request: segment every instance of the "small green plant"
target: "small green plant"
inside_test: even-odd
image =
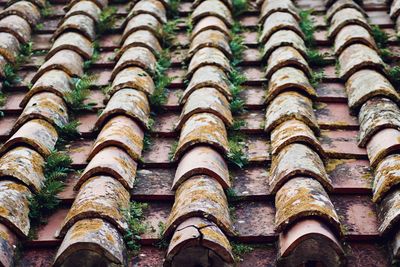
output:
[[[247,11],[248,7],[248,3],[247,0],[234,0],[232,1],[233,9],[233,16],[236,17],[237,17],[246,11]]]
[[[164,231],[166,226],[165,225],[162,221],[159,221],[158,225],[159,229],[159,238],[160,240],[154,245],[157,247],[161,249],[163,249],[167,248],[169,244],[165,237],[164,238],[163,233]]]
[[[179,0],[169,0],[169,7],[167,11],[167,14],[169,18],[174,18],[179,16],[179,6],[181,1]]]
[[[40,9],[41,15],[44,17],[48,17],[52,15],[53,13],[53,11],[51,5],[48,1],[45,1],[45,7]]]
[[[324,59],[324,54],[320,53],[318,50],[310,49],[308,50],[307,51],[307,60],[310,65],[319,67],[326,66],[327,64],[327,63]]]
[[[240,73],[238,69],[237,68],[233,68],[233,69],[229,75],[230,89],[232,96],[232,100],[230,103],[230,108],[232,113],[234,114],[238,114],[243,112],[245,103],[241,98],[239,94],[243,89],[241,85],[242,83],[246,81],[246,77]]]
[[[372,34],[378,47],[378,48],[382,49],[387,47],[389,38],[388,34],[384,31],[378,26],[377,25],[373,25],[371,28],[372,30]]]
[[[244,255],[253,251],[253,247],[250,246],[245,244],[233,242],[232,245],[232,251],[234,255],[235,261],[238,262],[242,261],[243,260],[242,258]]]
[[[186,31],[189,36],[192,32],[194,27],[193,25],[192,18],[190,17],[188,17],[186,23],[186,27],[187,27]]]
[[[56,144],[56,148],[60,150],[64,148],[66,144],[67,144],[71,141],[74,140],[80,136],[78,129],[79,124],[80,126],[80,122],[76,120],[74,120],[66,124],[61,127],[57,127],[57,131],[59,136]]]
[[[143,151],[147,151],[151,146],[152,145],[152,141],[151,136],[147,133],[145,133],[143,140]]]
[[[238,199],[237,193],[233,188],[229,188],[226,190],[226,194],[227,198],[229,201],[233,201]]]
[[[336,60],[335,65],[335,74],[339,76],[341,67],[340,64],[339,60]]]
[[[318,71],[320,72],[312,72],[312,74],[310,80],[311,85],[315,88],[321,83],[325,76],[325,73],[322,71]]]
[[[33,226],[38,226],[44,223],[47,216],[57,208],[60,202],[59,198],[56,196],[64,189],[64,181],[69,173],[73,171],[70,167],[72,161],[68,154],[64,152],[54,150],[46,159],[46,162],[44,168],[45,181],[40,192],[29,198],[29,207],[30,205],[29,217]]]
[[[235,98],[237,99],[233,99],[230,103],[230,109],[233,115],[234,114],[239,114],[243,112],[244,111],[245,101],[239,98]]]
[[[182,19],[177,19],[173,20],[170,20],[166,23],[163,25],[162,34],[162,42],[164,47],[168,47],[172,46],[172,43],[174,39],[176,36],[177,30],[178,28],[177,27],[178,23],[182,22]]]
[[[383,60],[383,61],[387,62],[391,62],[391,58],[393,55],[391,51],[387,48],[382,48],[378,50],[380,55]]]
[[[156,67],[153,79],[155,84],[155,88],[154,93],[150,96],[149,100],[151,104],[155,109],[155,110],[159,110],[164,103],[166,102],[167,98],[167,93],[166,88],[172,81],[174,77],[169,77],[165,74],[166,70],[170,67],[171,63],[169,55],[169,50],[167,49],[158,55],[158,60],[156,64]]]
[[[93,51],[92,57],[88,60],[85,60],[83,65],[83,69],[86,70],[88,70],[93,64],[99,60],[100,56],[100,46],[98,41],[97,40],[92,43]]]
[[[39,31],[44,29],[44,24],[43,23],[39,23],[35,25],[35,30],[38,30]]]
[[[230,48],[232,52],[233,59],[231,60],[231,64],[234,68],[236,66],[242,61],[243,53],[246,49],[247,47],[248,46],[244,45],[244,40],[242,36],[238,34],[233,34],[232,32],[232,38],[229,44],[230,44]]]
[[[131,256],[137,255],[141,247],[139,243],[142,234],[145,233],[148,228],[148,225],[143,223],[144,217],[144,210],[148,208],[148,203],[130,202],[129,208],[121,210],[128,224],[128,228],[126,233],[124,236],[124,240],[127,247]]]
[[[73,111],[88,110],[92,110],[95,103],[85,103],[85,101],[88,97],[90,93],[90,88],[94,80],[94,78],[95,77],[84,74],[81,78],[73,78],[73,90],[67,94],[66,95],[65,97],[66,101],[69,105]]]
[[[301,19],[299,25],[305,37],[305,42],[307,46],[312,47],[314,46],[314,33],[315,31],[314,22],[311,16],[313,12],[312,8],[309,10],[302,10],[299,14]]]
[[[239,120],[235,119],[233,122],[233,123],[229,130],[234,131],[240,130],[242,127],[246,126],[246,122],[243,120]]]
[[[400,85],[400,66],[395,66],[388,69],[388,76],[390,80],[396,87]]]
[[[244,135],[235,132],[235,133],[230,135],[229,138],[229,146],[228,159],[233,163],[240,168],[242,168],[248,163],[248,159],[246,154],[245,153],[245,143],[246,139]]]
[[[33,42],[28,42],[20,46],[20,52],[18,56],[17,57],[17,63],[20,64],[24,63],[25,62],[30,59],[33,54],[34,56],[33,47]]]
[[[171,148],[168,154],[169,156],[169,160],[171,161],[177,149],[179,143],[177,142],[179,141],[175,141],[171,146]]]
[[[21,79],[18,75],[16,66],[9,63],[7,63],[4,68],[3,70],[4,74],[3,87],[6,88],[11,87],[12,85],[17,83],[21,81]]]
[[[99,22],[97,24],[97,33],[101,35],[102,34],[113,27],[116,21],[116,17],[117,9],[114,7],[105,7],[100,14]]]

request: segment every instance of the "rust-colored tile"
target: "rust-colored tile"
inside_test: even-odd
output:
[[[67,149],[70,156],[72,160],[72,165],[78,167],[82,167],[82,168],[87,165],[86,161],[91,150],[94,142],[94,140],[80,140],[78,141],[72,142],[68,147]]]
[[[233,185],[233,189],[238,197],[249,197],[252,199],[258,198],[265,199],[265,197],[269,195],[269,172],[264,166],[260,167],[256,166],[249,166],[243,169],[237,169],[235,170],[231,169]]]
[[[144,164],[148,165],[149,166],[160,166],[158,167],[169,165],[170,163],[170,158],[169,154],[175,140],[174,138],[167,138],[153,137],[152,139],[152,143],[149,149],[143,152],[143,158]]]
[[[358,130],[358,124],[357,117],[351,116],[347,103],[315,103],[316,111],[316,115],[318,123],[322,129],[341,129]]]
[[[357,158],[366,159],[367,155],[366,154],[366,150],[358,147],[357,143],[357,139],[358,131],[333,130],[325,130],[321,132],[320,141],[326,153],[330,156],[336,158]]]

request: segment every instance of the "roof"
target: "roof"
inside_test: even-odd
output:
[[[246,10],[239,1],[223,0],[177,1],[159,0],[112,1],[90,0],[14,1],[0,1],[0,74],[5,99],[0,120],[0,139],[3,145],[0,151],[0,240],[1,244],[0,262],[5,266],[77,266],[97,266],[104,264],[139,266],[296,266],[321,263],[330,266],[385,266],[399,258],[399,147],[400,123],[398,70],[395,66],[399,58],[400,1],[368,0],[361,1],[343,0],[265,0],[249,1]],[[74,120],[79,120],[78,135],[68,130]],[[67,172],[65,187],[57,186]]]

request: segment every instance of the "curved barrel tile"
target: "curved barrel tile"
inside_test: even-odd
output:
[[[366,149],[367,147],[367,152],[371,167],[375,168],[380,161],[390,154],[394,152],[399,151],[400,147],[400,130],[395,129],[391,128],[387,128],[381,130],[373,135],[369,142],[367,144]]]
[[[271,35],[267,42],[265,44],[263,48],[263,54],[262,56],[264,60],[268,59],[273,51],[275,52],[278,47],[286,47],[290,46],[294,48],[305,57],[307,56],[307,49],[303,40],[302,37],[295,32],[291,30],[279,30]]]
[[[286,12],[274,12],[266,19],[263,25],[262,31],[259,39],[261,43],[266,43],[273,34],[278,31],[283,30],[289,30],[294,32],[298,35],[304,38],[304,35],[299,26],[298,21],[295,16],[290,13]]]
[[[278,154],[283,149],[287,146],[293,143],[299,143],[304,144],[308,146],[318,153],[320,157],[325,159],[327,157],[319,141],[315,136],[313,132],[304,122],[295,119],[291,119],[284,122],[275,127],[271,132],[271,154],[274,156]]]
[[[334,229],[336,233],[341,233],[339,218],[329,197],[319,182],[312,178],[298,177],[287,181],[279,190],[276,195],[275,201],[276,209],[275,222],[276,230],[279,232],[289,229],[287,228],[302,217],[302,219],[310,217],[318,218],[329,223],[330,226]]]
[[[83,172],[81,176],[74,187],[74,190],[78,191],[82,185],[84,183],[93,176],[98,175],[104,174],[113,177],[119,181],[127,190],[132,190],[135,180],[137,164],[125,151],[116,147],[110,146],[104,148],[97,153],[95,155],[91,160]]]
[[[100,9],[106,8],[108,4],[108,0],[88,0],[90,1],[97,5]],[[83,0],[71,0],[68,4],[64,9],[66,11],[68,11],[72,9],[76,4],[81,2]]]
[[[179,162],[175,175],[174,180],[172,186],[172,190],[177,190],[182,183],[191,177],[197,175],[206,175],[211,177],[218,181],[224,189],[228,189],[231,185],[228,168],[227,164],[222,156],[216,151],[212,148],[207,146],[197,146],[186,152]]]
[[[126,266],[127,254],[123,238],[113,225],[101,219],[84,219],[76,222],[68,231],[56,255],[54,266],[84,266],[88,263],[93,263],[98,266],[111,266],[115,264],[117,266]]]
[[[366,145],[372,137],[375,134],[382,129],[387,128],[392,128],[400,130],[400,110],[398,106],[390,100],[385,98],[380,98],[376,97],[369,100],[364,104],[360,110],[359,117],[360,126],[358,139],[358,143],[360,147],[365,147]]]
[[[195,24],[201,19],[207,16],[214,16],[224,21],[224,22],[227,26],[231,27],[234,23],[231,13],[228,7],[222,2],[218,0],[207,0],[209,1],[204,1],[199,5],[195,9],[192,14],[192,23]]]
[[[383,75],[376,71],[367,69],[364,69],[353,73],[346,82],[345,87],[348,97],[348,104],[350,108],[353,112],[357,111],[362,105],[370,99],[376,96],[384,97],[390,99],[396,103],[400,103],[400,96],[399,94],[388,80]]]
[[[337,35],[334,42],[334,52],[338,57],[344,50],[344,49],[353,44],[360,43],[365,45],[377,51],[379,51],[374,39],[368,30],[361,26],[357,25],[348,25],[340,30]]]
[[[215,48],[209,47],[205,48],[203,48],[196,52],[192,58],[189,64],[187,75],[187,78],[190,78],[195,71],[204,66],[209,65],[215,66],[218,67],[225,72],[228,73],[231,71],[231,67],[228,58],[219,50]]]
[[[135,16],[139,14],[148,14],[153,16],[156,18],[163,24],[167,22],[166,11],[163,2],[156,0],[143,0],[136,3],[131,10],[128,15],[128,20]]]
[[[112,83],[110,91],[107,92],[108,96],[111,96],[116,93],[116,92],[125,88],[129,88],[138,90],[150,95],[154,92],[155,86],[153,80],[149,74],[141,68],[137,67],[127,67],[116,74],[114,79]]]
[[[393,190],[383,199],[378,207],[378,217],[380,220],[379,231],[381,235],[388,236],[391,232],[396,230],[398,223],[400,219],[400,193],[399,189]]]
[[[20,44],[17,38],[12,34],[5,32],[0,32],[0,41],[1,39],[0,46],[0,55],[7,59],[7,61],[11,63],[15,63],[16,62],[16,58],[19,52],[20,46]]]
[[[152,32],[145,30],[139,30],[130,34],[124,41],[121,47],[121,48],[116,55],[115,58],[117,60],[124,54],[127,49],[134,47],[134,48],[139,47],[143,47],[148,49],[155,55],[161,54],[162,48],[157,38]]]
[[[198,21],[194,26],[194,27],[191,33],[191,40],[193,40],[196,36],[204,31],[213,30],[218,31],[222,33],[229,39],[231,38],[231,34],[230,31],[224,21],[217,17],[213,16],[206,16]]]
[[[53,69],[55,70],[50,70],[44,73],[38,79],[29,91],[24,97],[20,104],[20,107],[25,107],[30,99],[36,94],[43,92],[50,92],[62,98],[63,98],[73,90],[73,85],[71,77],[68,74],[61,70]]]
[[[4,17],[0,21],[0,31],[2,32],[6,32],[11,34],[15,36],[20,43],[27,43],[31,38],[31,28],[28,22],[23,18],[17,15],[12,15]]]
[[[128,227],[128,225],[122,212],[122,210],[126,210],[129,206],[130,196],[129,192],[123,187],[121,183],[112,177],[103,175],[92,177],[83,183],[76,198],[63,223],[58,237],[63,237],[74,224],[80,220],[87,219],[102,219],[108,222],[118,229],[120,233],[124,233]]]
[[[8,150],[13,147],[25,145],[34,149],[44,157],[48,156],[55,147],[56,142],[58,138],[58,134],[55,128],[51,124],[44,120],[38,119],[34,119],[28,121],[24,124],[16,131],[14,135],[9,138],[3,145],[0,150],[0,154],[2,154]]]
[[[129,19],[129,20],[126,25],[122,34],[121,44],[122,43],[124,43],[127,37],[131,35],[133,32],[143,30],[151,32],[151,33],[159,38],[162,33],[162,25],[160,21],[155,17],[153,15],[145,14],[139,14]]]
[[[68,74],[71,77],[81,77],[83,74],[83,58],[79,54],[74,51],[70,50],[60,50],[42,65],[36,73],[32,79],[32,83],[36,83],[37,80],[46,72],[55,69],[61,70]]]
[[[195,114],[202,113],[209,113],[213,114],[218,117],[229,127],[232,125],[233,121],[232,115],[230,110],[229,103],[223,94],[222,94],[217,90],[211,87],[204,87],[194,91],[188,98],[182,110],[179,120],[179,122],[176,128],[181,129],[184,124],[189,118]]]
[[[328,31],[328,35],[330,38],[334,38],[340,30],[344,28],[345,26],[354,24],[359,25],[370,31],[371,30],[369,25],[363,13],[358,10],[354,8],[344,8],[335,13],[332,17],[331,21],[331,25]]]
[[[332,6],[328,9],[326,15],[327,21],[330,21],[332,18],[337,12],[346,8],[352,8],[356,9],[360,12],[365,16],[367,16],[366,12],[353,0],[336,0]]]
[[[32,96],[28,102],[22,113],[15,123],[13,128],[13,132],[20,128],[23,124],[32,119],[42,119],[48,122],[57,127],[61,127],[68,123],[68,118],[67,107],[63,99],[56,95],[52,93],[48,92],[41,92]]]
[[[95,22],[97,23],[100,19],[101,9],[97,4],[92,1],[83,0],[79,0],[81,1],[75,3],[67,12],[62,20],[62,22],[64,21],[70,17],[77,15],[85,15],[89,17]]]
[[[298,9],[295,6],[291,0],[283,0],[279,1],[263,1],[263,3],[261,7],[261,13],[259,23],[263,24],[266,19],[274,13],[277,12],[285,12],[289,13],[295,17],[299,22],[300,18],[300,17],[298,13]]]
[[[60,35],[55,41],[52,47],[46,56],[47,61],[58,52],[62,50],[71,50],[77,53],[82,57],[87,60],[91,59],[93,55],[94,49],[92,45],[91,41],[84,36],[78,33],[74,32],[65,32]]]
[[[1,12],[0,13],[0,19],[6,17],[10,15],[16,15],[24,19],[30,24],[32,28],[39,23],[41,17],[40,12],[38,7],[32,3],[28,1],[18,1],[9,6]]]
[[[224,263],[233,264],[234,260],[231,247],[228,239],[218,227],[211,221],[201,218],[194,217],[188,219],[179,225],[175,231],[168,249],[166,257],[165,267],[176,266],[207,266],[210,262],[214,264],[213,266],[226,266]]]
[[[95,126],[96,129],[100,129],[110,118],[119,115],[124,115],[131,118],[141,125],[144,129],[148,128],[148,122],[150,113],[150,109],[148,101],[146,94],[140,91],[132,89],[125,88],[120,90],[113,94],[111,98],[97,120]]]
[[[143,146],[143,139],[144,135],[143,131],[138,124],[131,119],[125,116],[117,116],[110,119],[102,128],[98,136],[88,157],[88,162],[102,149],[108,146],[114,146],[119,147],[124,150],[136,161],[140,158]]]
[[[182,98],[181,96],[180,101],[183,105],[186,102],[188,97],[195,91],[204,87],[211,87],[217,90],[225,96],[230,101],[232,97],[229,86],[229,81],[227,76],[223,70],[216,66],[207,65],[197,69],[193,74],[188,85],[183,93]]]
[[[202,48],[207,47],[211,47],[216,48],[223,52],[228,58],[232,58],[232,52],[229,45],[229,35],[224,34],[224,33],[217,30],[207,30],[199,33],[194,37],[191,43],[188,53],[188,57],[190,58],[198,51]]]
[[[308,98],[296,92],[291,91],[279,94],[269,105],[266,112],[266,117],[265,130],[269,133],[276,127],[284,121],[292,119],[296,119],[302,121],[314,131],[314,133],[319,133],[319,128],[312,106],[312,101]]]
[[[165,227],[164,236],[168,237],[172,235],[178,226],[189,218],[194,217],[198,217],[205,218],[213,222],[224,231],[227,235],[233,235],[234,231],[228,210],[228,203],[222,187],[216,180],[205,175],[201,175],[199,176],[194,176],[182,183],[176,192],[175,197],[175,201]]]
[[[225,126],[222,120],[218,117],[210,113],[198,113],[190,117],[185,123],[182,128],[177,148],[173,157],[174,161],[175,160],[179,159],[188,148],[198,144],[209,145],[214,147],[220,152],[224,155],[227,155],[229,149],[228,145],[227,134]]]
[[[96,37],[95,26],[95,21],[90,17],[86,15],[77,14],[79,15],[74,15],[67,18],[65,20],[61,22],[57,29],[54,33],[52,39],[54,40],[56,39],[62,34],[69,31],[73,31],[78,32],[84,36],[88,39],[93,42],[94,41]]]
[[[373,191],[373,198],[372,198],[374,202],[380,202],[387,194],[390,190],[400,183],[400,154],[395,154],[386,157],[377,165],[374,176]]]

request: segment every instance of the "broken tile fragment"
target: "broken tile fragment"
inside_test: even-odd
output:
[[[382,129],[387,128],[394,128],[400,130],[400,111],[399,107],[395,103],[388,99],[379,97],[376,97],[369,100],[364,104],[360,110],[359,115],[360,131],[359,129],[358,143],[360,147],[365,147],[374,134]]]
[[[0,12],[0,18],[3,18],[10,15],[16,15],[24,19],[30,24],[32,28],[37,24],[39,23],[41,17],[40,13],[39,8],[32,3],[28,1],[18,1],[7,7],[7,8]]]
[[[104,174],[113,177],[119,181],[127,190],[131,190],[134,184],[136,175],[137,163],[122,149],[113,146],[109,146],[102,149],[92,158],[82,174],[80,178],[74,187],[74,190],[78,191],[82,184],[90,178],[96,175]]]
[[[147,71],[154,75],[156,66],[157,60],[153,53],[148,49],[144,47],[132,47],[127,49],[118,60],[112,72],[111,76],[111,80],[115,79],[116,75],[124,69],[128,67],[138,67]]]
[[[138,124],[131,119],[125,116],[120,115],[112,118],[103,126],[98,136],[88,157],[88,160],[90,160],[102,149],[108,146],[114,146],[119,147],[124,150],[136,161],[140,158],[143,146],[143,139],[144,135],[143,131]]]
[[[337,35],[334,42],[334,53],[338,56],[343,52],[345,48],[353,44],[357,43],[361,43],[377,51],[379,51],[374,39],[368,30],[361,26],[357,25],[348,25],[340,30]]]
[[[102,219],[83,219],[76,222],[68,231],[56,255],[54,266],[68,266],[77,264],[82,266],[86,265],[101,266],[117,265],[115,266],[127,266],[127,253],[122,235],[117,231],[113,225]]]
[[[124,54],[127,49],[134,47],[134,48],[139,47],[143,47],[149,49],[153,54],[154,55],[160,54],[162,50],[162,48],[158,40],[155,35],[151,32],[146,30],[140,30],[132,33],[126,38],[122,44],[121,48],[117,53],[115,59],[117,60]]]
[[[346,256],[336,236],[325,224],[318,220],[309,218],[311,219],[303,219],[289,227],[288,229],[279,235],[279,249],[277,266],[297,266],[302,264],[305,262],[315,261],[326,266],[339,267],[346,266]]]
[[[17,38],[20,43],[27,43],[31,38],[31,28],[28,22],[23,18],[19,16],[15,15],[11,15],[5,17],[0,20],[0,31],[9,33],[13,35]]]
[[[224,21],[217,17],[213,16],[206,16],[198,21],[194,26],[193,30],[191,33],[191,39],[193,39],[199,34],[204,31],[213,30],[215,30],[220,32],[230,39],[230,31]]]
[[[218,67],[225,72],[228,73],[232,70],[231,69],[230,63],[227,57],[219,50],[215,48],[210,47],[210,48],[206,47],[208,48],[203,48],[196,52],[192,58],[189,65],[187,74],[187,78],[190,78],[193,73],[198,69],[206,65],[212,65]]]
[[[127,67],[117,73],[112,83],[111,89],[107,93],[109,97],[110,97],[118,91],[127,88],[133,88],[143,92],[150,95],[154,92],[155,86],[153,80],[149,74],[141,68],[137,67]]]
[[[63,99],[56,95],[52,93],[48,92],[41,92],[32,96],[26,105],[23,111],[20,116],[15,123],[13,128],[13,132],[20,128],[23,124],[32,119],[42,119],[48,122],[57,127],[61,127],[68,123],[68,116],[67,107]]]
[[[335,13],[332,17],[331,21],[331,25],[328,31],[328,35],[330,38],[334,38],[341,29],[348,25],[355,25],[353,24],[359,25],[364,27],[365,29],[370,30],[369,24],[364,16],[361,12],[354,8],[344,8]]]
[[[231,247],[228,239],[218,227],[217,225],[210,221],[202,218],[194,217],[186,220],[177,227],[169,245],[164,266],[206,266],[210,261],[217,266],[224,266],[227,264],[233,264],[234,260]]]
[[[293,89],[297,91],[301,91],[307,95],[314,99],[316,98],[316,94],[315,90],[310,83],[303,71],[296,68],[290,67],[283,67],[274,72],[269,80],[268,85],[268,90],[266,96],[266,103],[268,103],[281,93],[288,90]]]
[[[53,56],[59,51],[63,50],[63,49],[67,50],[71,50],[77,53],[81,56],[86,60],[91,60],[94,50],[91,41],[84,36],[79,33],[73,32],[67,32],[61,34],[54,42],[52,47],[49,52],[46,56],[46,60],[50,59]]]
[[[107,104],[105,109],[102,111],[97,120],[95,126],[96,129],[100,129],[104,125],[106,121],[113,117],[117,115],[123,115],[131,118],[141,125],[144,128],[148,128],[148,123],[150,112],[150,108],[146,94],[144,92],[129,88],[125,88],[120,90],[113,94],[113,95]]]
[[[341,233],[339,218],[332,203],[324,189],[318,181],[312,178],[298,177],[287,181],[277,192],[275,199],[276,210],[275,221],[276,231],[281,232],[287,230],[288,227],[301,218],[314,217],[326,222],[334,229],[336,233]]]
[[[78,221],[84,219],[102,219],[108,222],[118,229],[120,233],[124,233],[128,226],[122,211],[127,209],[129,204],[130,196],[129,192],[123,187],[121,183],[112,177],[103,175],[99,176],[95,176],[87,180],[83,183],[73,204],[62,224],[59,237],[63,237],[72,226]]]
[[[367,144],[366,149],[367,147],[367,152],[371,167],[375,168],[380,161],[385,157],[394,152],[399,150],[400,146],[400,130],[395,129],[391,128],[385,128],[374,134],[370,140]]]
[[[298,93],[293,91],[288,91],[280,94],[272,100],[267,108],[266,115],[265,131],[269,133],[276,127],[281,123],[287,120],[296,119],[302,121],[314,131],[314,133],[319,133],[319,128],[312,106],[312,102],[309,98],[302,95]]]
[[[6,225],[10,230],[20,237],[27,238],[30,228],[30,221],[28,216],[29,212],[29,198],[32,197],[32,194],[27,187],[21,184],[17,183],[13,181],[2,179],[0,182],[0,216],[2,224]]]
[[[374,175],[373,192],[373,202],[380,202],[386,195],[393,188],[400,183],[400,154],[394,154],[386,157],[377,165]]]
[[[263,48],[263,54],[262,56],[264,60],[269,59],[269,57],[273,51],[274,51],[279,47],[289,47],[289,46],[294,48],[298,51],[297,52],[301,53],[303,57],[306,57],[307,53],[307,49],[303,40],[302,37],[295,32],[291,30],[279,30],[272,34],[268,40],[265,44]]]
[[[6,141],[3,145],[0,150],[1,155],[12,147],[21,146],[25,145],[33,148],[44,157],[48,156],[54,148],[58,138],[58,134],[55,128],[51,124],[44,120],[38,119],[34,119],[28,121],[20,127],[10,139]]]
[[[212,148],[207,146],[197,146],[188,151],[184,155],[180,160],[177,168],[172,186],[172,190],[176,190],[182,183],[191,177],[197,175],[206,175],[211,177],[218,181],[224,189],[228,189],[231,185],[228,168],[226,163],[224,159],[221,154],[216,151]]]
[[[185,123],[182,128],[177,148],[174,155],[174,161],[181,157],[186,150],[190,147],[201,144],[205,145],[209,145],[216,148],[219,152],[226,156],[229,150],[228,145],[227,134],[225,126],[222,120],[218,117],[213,114],[209,113],[198,113],[190,117]]]
[[[55,69],[61,70],[68,74],[71,77],[81,77],[83,74],[83,58],[79,54],[74,51],[65,49],[57,52],[41,66],[32,79],[31,82],[34,83],[46,72]]]
[[[348,97],[348,104],[351,110],[354,112],[358,111],[361,106],[369,99],[377,96],[381,96],[390,99],[396,103],[400,103],[400,96],[386,77],[376,71],[367,69],[363,69],[356,72],[352,75],[349,78],[346,82],[345,87]]]
[[[270,136],[271,144],[271,154],[274,156],[278,154],[283,149],[290,144],[295,143],[300,143],[306,145],[318,153],[322,158],[326,157],[325,153],[319,141],[315,136],[312,130],[303,122],[295,119],[291,119],[284,122],[280,124],[271,131],[271,138]]]
[[[234,24],[231,12],[226,5],[222,2],[218,0],[207,0],[209,1],[204,1],[199,5],[196,7],[192,14],[192,22],[194,26],[200,19],[201,19],[207,16],[214,16],[219,18],[222,20],[230,27]]]
[[[148,14],[153,16],[156,18],[163,24],[167,22],[166,11],[164,6],[162,2],[157,0],[143,0],[137,2],[129,13],[127,19],[131,19],[132,17],[137,15],[140,14]]]
[[[381,235],[385,236],[389,235],[392,231],[396,229],[400,218],[400,192],[398,188],[388,193],[382,200],[378,208],[378,216],[380,223],[379,227],[379,231]]]
[[[36,94],[42,92],[50,92],[60,97],[65,99],[65,96],[72,91],[72,87],[73,87],[71,78],[68,74],[61,70],[53,69],[55,70],[50,70],[44,73],[38,79],[29,91],[24,97],[20,104],[20,107],[25,107],[28,101]]]
[[[152,15],[148,14],[138,14],[127,21],[129,22],[127,22],[122,35],[121,43],[124,43],[127,37],[131,35],[133,32],[141,30],[149,31],[150,32],[159,38],[162,33],[162,25],[159,20],[155,19],[157,18]]]
[[[1,39],[0,46],[0,55],[7,59],[7,61],[11,63],[15,63],[16,59],[17,56],[19,52],[20,46],[18,39],[12,34],[5,32],[0,32],[0,41]]]
[[[311,77],[311,70],[308,65],[306,61],[299,51],[294,48],[290,46],[283,46],[274,50],[270,55],[267,62],[266,74],[265,75],[268,80],[274,72],[284,67],[295,67],[301,70],[309,77]]]
[[[39,192],[43,184],[45,178],[43,173],[44,159],[41,155],[34,150],[26,147],[19,146],[10,150],[0,157],[0,176],[5,177],[11,177],[18,181],[22,183],[33,192]]]
[[[360,44],[353,44],[345,49],[339,56],[339,75],[342,79],[346,80],[353,74],[358,71],[362,69],[368,68],[372,68],[384,71],[385,67],[384,63],[381,58],[376,51],[367,46]]]
[[[298,10],[295,6],[293,2],[290,0],[283,0],[281,1],[263,1],[263,3],[261,7],[261,12],[260,19],[259,23],[261,24],[271,15],[276,12],[285,12],[289,13],[295,17],[298,21],[300,20],[300,16],[298,14]]]
[[[207,65],[197,69],[194,73],[192,77],[180,100],[181,103],[184,104],[189,96],[195,91],[204,87],[210,87],[214,88],[224,95],[229,101],[232,97],[229,86],[229,81],[227,76],[224,71],[216,66],[211,66]]]
[[[271,175],[269,183],[270,183],[270,189],[272,193],[276,193],[281,187],[285,183],[292,178],[298,176],[306,176],[315,179],[321,183],[324,187],[330,191],[333,189],[331,181],[327,174],[323,163],[318,154],[306,145],[294,143],[283,148],[277,156],[273,158],[270,171]]]
[[[209,113],[213,114],[217,116],[222,120],[223,120],[227,127],[231,126],[233,122],[232,114],[231,113],[229,103],[223,94],[222,94],[217,90],[211,87],[204,87],[196,90],[188,97],[186,102],[183,108],[176,128],[180,130],[183,125],[189,118],[195,114],[200,113]]]
[[[291,14],[287,12],[274,12],[265,20],[259,40],[263,43],[266,43],[275,32],[282,30],[288,30],[292,31],[303,38],[304,38],[304,35],[300,28],[296,17]]]
[[[79,14],[77,15],[71,16],[66,19],[58,26],[56,31],[54,33],[52,39],[54,40],[58,38],[61,34],[69,31],[73,31],[78,32],[84,36],[88,39],[93,42],[94,41],[96,37],[95,26],[95,21],[90,17],[86,15],[83,15]]]
[[[202,48],[207,47],[211,47],[216,48],[225,54],[228,58],[232,58],[232,53],[229,44],[229,36],[217,30],[206,30],[208,31],[203,31],[195,36],[191,42],[191,44],[188,53],[188,57],[190,58],[198,51]]]
[[[165,225],[164,235],[168,237],[172,235],[178,226],[189,218],[194,217],[206,218],[217,225],[226,235],[232,235],[234,232],[233,226],[229,214],[228,203],[222,187],[216,180],[205,175],[200,175],[198,176],[194,176],[182,183],[177,190],[175,196],[175,201],[168,219]]]

